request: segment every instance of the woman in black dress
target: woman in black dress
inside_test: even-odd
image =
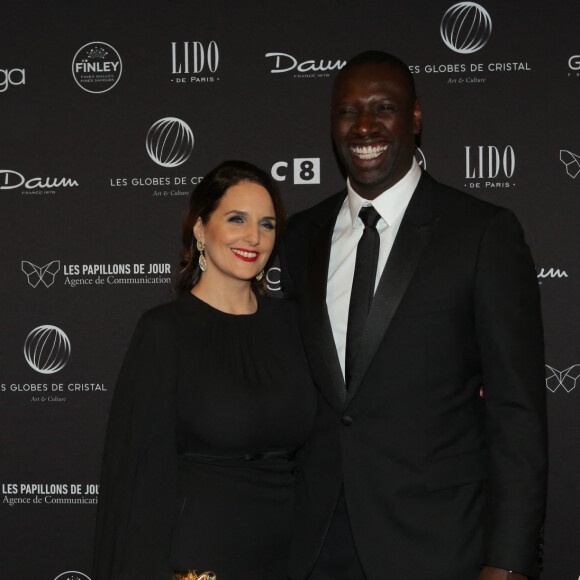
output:
[[[93,580],[171,580],[174,570],[214,570],[218,580],[284,580],[293,504],[294,454],[306,441],[314,419],[315,395],[299,335],[294,308],[288,301],[265,297],[264,274],[279,238],[284,217],[281,197],[269,175],[249,163],[230,161],[213,170],[193,192],[183,228],[182,268],[176,280],[177,300],[146,312],[139,320],[117,383],[110,414],[103,463]]]

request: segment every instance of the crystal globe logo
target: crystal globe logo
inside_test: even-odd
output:
[[[440,32],[443,40],[448,47],[454,51],[463,54],[471,54],[483,48],[490,38],[492,27],[491,17],[483,7],[473,2],[460,2],[450,7],[443,16],[440,27]]]
[[[119,54],[111,45],[101,42],[92,42],[85,45],[78,50],[73,59],[72,68],[72,72],[76,83],[84,90],[91,93],[103,93],[108,91],[114,87],[118,82],[121,76],[122,70],[122,62]]]
[[[153,161],[164,167],[176,167],[184,163],[192,153],[194,145],[194,137],[191,129],[185,122],[177,118],[172,117],[168,117],[159,120],[153,124],[148,133],[146,139],[146,148],[149,155]]]
[[[92,580],[88,576],[81,572],[75,571],[67,571],[57,576],[54,580]]]
[[[71,347],[70,342],[67,336],[62,330],[55,326],[51,325],[42,325],[32,330],[28,335],[25,341],[24,350],[24,356],[31,368],[43,374],[53,374],[63,369],[66,365],[69,359],[71,352]]]
[[[427,168],[427,162],[424,154],[420,148],[416,147],[414,152],[414,156],[419,166],[426,170]]]

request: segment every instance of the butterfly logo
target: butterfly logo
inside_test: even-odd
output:
[[[60,271],[60,260],[55,260],[41,267],[35,265],[28,261],[22,261],[21,267],[23,272],[26,274],[28,282],[35,289],[39,284],[41,282],[48,288],[54,283],[56,274]]]
[[[560,371],[546,364],[547,373],[546,376],[546,387],[553,393],[557,391],[560,386],[569,394],[576,386],[576,382],[580,375],[580,364],[576,364],[564,370]]]
[[[560,158],[561,162],[565,165],[567,174],[572,178],[576,178],[580,173],[580,156],[567,150],[560,150]]]

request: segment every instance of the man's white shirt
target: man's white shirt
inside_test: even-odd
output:
[[[380,237],[380,247],[375,284],[376,289],[393,245],[404,214],[421,176],[421,169],[414,158],[412,166],[405,176],[393,186],[371,201],[366,200],[357,194],[347,180],[347,195],[339,212],[334,228],[329,263],[326,301],[333,334],[343,374],[345,373],[345,356],[348,313],[355,266],[357,245],[365,228],[358,216],[360,210],[363,206],[372,205],[381,216],[377,226]]]

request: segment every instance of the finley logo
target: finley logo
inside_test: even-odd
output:
[[[71,346],[68,336],[59,328],[52,325],[42,325],[32,330],[28,335],[25,341],[24,348],[24,356],[31,368],[40,373],[45,374],[53,374],[63,369],[68,362],[71,352]]]
[[[103,93],[108,91],[114,87],[118,82],[121,76],[122,70],[122,63],[119,53],[110,45],[103,42],[92,42],[85,45],[78,50],[73,59],[72,68],[72,73],[76,83],[84,90],[91,93]]]
[[[580,364],[576,364],[568,368],[560,371],[549,365],[546,365],[546,388],[554,394],[560,387],[569,394],[574,388],[575,390],[577,380],[580,376]]]
[[[567,150],[560,150],[560,161],[564,164],[566,168],[566,172],[571,178],[575,179],[580,173],[580,156]]]
[[[75,571],[67,571],[57,576],[54,580],[91,580],[87,575],[81,572]]]
[[[490,37],[492,29],[492,22],[489,13],[480,5],[474,2],[461,2],[452,6],[445,12],[440,25],[440,33],[445,44],[452,50],[461,54],[470,54],[476,52],[485,46]]]
[[[170,168],[179,166],[185,162],[190,156],[193,150],[194,144],[194,136],[190,127],[183,121],[177,118],[172,117],[168,117],[159,120],[153,124],[148,133],[146,139],[146,148],[151,159],[161,166]]]
[[[31,287],[35,288],[42,282],[47,289],[54,284],[56,274],[60,271],[60,260],[55,260],[41,267],[34,264],[28,261],[22,261],[21,266],[22,271],[26,274],[28,283]]]

